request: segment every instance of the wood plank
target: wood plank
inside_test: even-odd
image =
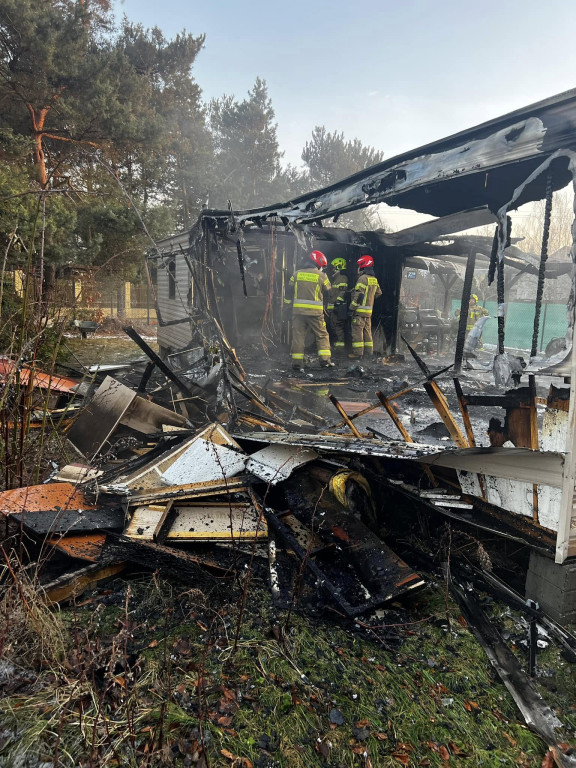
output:
[[[267,538],[267,526],[265,521],[249,502],[244,504],[176,505],[174,518],[166,537],[167,541],[173,540],[188,541],[219,541],[252,540],[256,538]]]
[[[395,425],[405,441],[412,443],[414,442],[410,435],[406,429],[386,397],[380,390],[376,394],[383,406]]]
[[[451,437],[458,447],[463,448],[469,447],[466,439],[460,430],[452,414],[447,400],[444,394],[436,382],[431,380],[424,383],[423,385],[433,404],[449,432]]]
[[[226,496],[246,491],[248,487],[248,478],[243,476],[223,480],[181,485],[165,486],[147,490],[143,493],[137,494],[128,498],[129,506],[141,505],[145,503],[158,503],[172,499],[188,499],[219,495]]]
[[[336,409],[340,414],[351,431],[355,437],[360,438],[362,437],[360,433],[355,426],[334,395],[329,394],[329,398],[332,403]]]
[[[60,603],[78,596],[87,589],[91,588],[101,581],[112,578],[123,571],[126,567],[126,562],[120,562],[106,565],[97,564],[92,565],[63,577],[43,586],[44,593],[47,600],[50,604]]]
[[[459,379],[456,376],[453,380],[456,393],[458,400],[460,410],[464,425],[468,442],[470,447],[475,447],[476,444],[473,430],[467,406],[467,401],[463,393]]]

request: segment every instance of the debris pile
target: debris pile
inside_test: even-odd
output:
[[[80,459],[55,470],[44,484],[8,490],[0,494],[0,511],[5,519],[7,533],[23,532],[40,546],[65,555],[64,565],[43,588],[49,602],[62,602],[135,564],[197,585],[205,571],[224,579],[239,577],[257,570],[266,574],[275,604],[291,608],[296,598],[311,609],[326,608],[346,622],[365,615],[364,627],[378,608],[423,587],[426,580],[385,543],[387,523],[392,523],[400,500],[460,521],[468,519],[478,528],[497,532],[518,542],[527,532],[496,519],[488,503],[480,504],[457,490],[456,471],[465,472],[469,461],[481,461],[482,451],[499,451],[471,447],[466,407],[474,398],[464,398],[455,379],[465,429],[463,433],[436,378],[447,370],[432,373],[414,351],[410,349],[425,378],[421,383],[386,394],[378,390],[373,404],[347,403],[327,390],[326,407],[335,409],[340,420],[330,425],[330,419],[295,402],[290,390],[269,382],[260,388],[250,383],[231,347],[221,349],[219,354],[195,356],[185,375],[168,366],[131,328],[127,332],[146,354],[148,362],[97,370],[90,385],[54,378],[59,408],[64,395],[73,418],[62,420],[62,429]],[[509,681],[512,658],[504,663],[499,638],[478,626],[488,656],[505,681],[529,724],[555,749],[554,733],[560,723],[533,692],[520,668]],[[423,388],[457,448],[414,442],[393,404],[418,386]],[[483,624],[464,585],[471,575],[464,575],[453,589],[470,624]],[[377,412],[400,434],[393,440],[374,427],[361,427],[362,419]],[[33,388],[51,387],[42,376],[30,370],[27,380]],[[510,474],[533,472],[509,454]],[[576,639],[566,633],[561,639],[569,652],[576,653]],[[535,607],[531,619],[547,620]]]

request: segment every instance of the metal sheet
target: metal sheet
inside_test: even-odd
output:
[[[371,439],[360,439],[347,436],[333,435],[313,435],[298,433],[274,433],[253,432],[241,434],[234,434],[235,438],[240,441],[251,441],[273,445],[287,445],[311,448],[320,452],[338,452],[359,455],[366,455],[386,458],[420,460],[426,456],[435,456],[446,450],[441,447],[418,443],[407,443],[402,441]]]
[[[311,192],[285,203],[277,203],[248,211],[233,211],[234,219],[237,224],[253,220],[261,221],[271,216],[279,217],[291,223],[313,222],[382,202],[440,216],[489,205],[494,210],[508,200],[514,190],[539,163],[558,149],[573,147],[575,141],[573,127],[576,108],[576,89],[528,106],[435,142],[387,160],[322,189]],[[569,180],[564,167],[557,166],[553,180],[554,190],[563,187]],[[520,203],[543,198],[543,185],[536,185],[526,191]],[[202,217],[221,218],[224,225],[230,218],[230,211],[205,210]],[[438,186],[442,188],[440,194],[432,194]]]
[[[559,487],[562,482],[562,471],[564,463],[564,456],[558,453],[534,451],[526,448],[484,448],[476,447],[472,448],[446,451],[437,456],[423,456],[417,460],[432,466],[439,466],[516,480],[532,484],[539,484]]]
[[[314,450],[305,448],[279,445],[273,445],[263,449],[251,455],[246,465],[247,471],[264,481],[274,485],[288,478],[294,470],[318,458],[318,454]]]

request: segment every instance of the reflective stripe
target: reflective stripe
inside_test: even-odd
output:
[[[291,355],[292,359],[297,360],[303,360],[304,358],[304,354],[302,353],[292,353]]]
[[[284,298],[284,304],[290,305],[292,304],[292,300],[290,299]]]
[[[372,348],[373,346],[373,342],[366,341],[365,343],[364,341],[364,346]]]
[[[334,304],[328,304],[327,306],[327,310],[330,311],[334,310]]]
[[[319,280],[320,274],[308,273],[302,272],[298,272],[296,276],[296,282],[318,282]]]
[[[367,315],[371,315],[372,313],[372,308],[370,307],[359,307],[355,310],[358,314]]]
[[[368,277],[368,285],[373,286],[379,285],[378,284],[377,278],[373,277]]]
[[[301,300],[297,303],[294,303],[293,306],[295,308],[308,308],[323,307],[323,302],[310,300],[311,301]]]
[[[365,346],[364,342],[363,341],[361,342],[353,342],[352,345],[353,347],[362,348]]]
[[[334,347],[343,347],[345,346],[345,342],[343,342],[337,341],[336,343],[335,341]]]
[[[331,350],[329,349],[327,350],[318,350],[318,356],[322,357],[323,356],[331,357]]]

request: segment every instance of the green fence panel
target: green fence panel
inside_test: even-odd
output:
[[[507,347],[525,350],[530,350],[532,341],[535,306],[533,302],[511,302],[507,304],[505,330],[505,342]],[[550,340],[554,338],[565,337],[568,327],[567,309],[566,304],[557,304],[545,302],[542,306],[540,321],[538,350],[543,351]],[[490,312],[490,317],[484,326],[483,337],[484,343],[497,344],[497,301],[488,301],[481,304]],[[456,299],[452,299],[452,317],[461,303]]]

